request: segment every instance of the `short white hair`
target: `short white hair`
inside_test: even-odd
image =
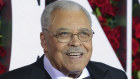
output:
[[[85,8],[84,8],[80,5],[79,4],[72,1],[60,0],[62,1],[56,1],[46,6],[46,7],[43,12],[41,17],[41,21],[42,31],[44,30],[42,29],[47,29],[49,26],[51,22],[51,14],[54,10],[58,9],[69,10],[82,10],[87,16],[90,22],[90,26],[91,24],[91,18],[89,14]]]

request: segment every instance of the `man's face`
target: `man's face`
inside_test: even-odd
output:
[[[66,75],[76,73],[76,74],[80,74],[87,64],[88,63],[92,53],[92,40],[91,40],[84,42],[80,41],[77,36],[78,35],[74,35],[71,41],[66,42],[62,42],[58,41],[58,39],[51,34],[56,34],[60,32],[69,32],[73,34],[76,34],[84,30],[91,30],[91,27],[89,21],[87,17],[82,11],[66,10],[56,10],[52,12],[52,22],[48,29],[49,31],[50,32],[41,33],[41,43],[43,47],[45,52],[45,56],[47,56],[47,57],[53,66],[54,67],[60,71],[64,74]],[[71,48],[72,47],[77,47],[85,51],[85,53],[82,53],[77,51],[73,52],[69,52],[69,54],[66,53],[67,50]],[[51,32],[53,33],[48,33]]]

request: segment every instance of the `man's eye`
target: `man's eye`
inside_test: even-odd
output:
[[[85,32],[81,32],[80,35],[81,38],[86,38],[90,37],[90,34]]]
[[[58,34],[58,36],[63,37],[69,36],[69,32],[62,32]]]
[[[83,32],[82,32],[81,31],[80,35],[87,35],[88,37],[89,33]]]

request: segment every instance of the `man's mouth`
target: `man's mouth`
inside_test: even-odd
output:
[[[72,56],[80,56],[84,54],[82,53],[68,53],[65,55]]]
[[[78,58],[82,56],[84,54],[82,53],[77,53],[73,52],[75,53],[71,52],[73,53],[67,53],[66,55],[73,58]]]

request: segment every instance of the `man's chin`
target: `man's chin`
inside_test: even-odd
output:
[[[68,67],[67,65],[67,70],[73,72],[78,71],[82,72],[80,71],[84,71],[82,70],[87,66],[83,64],[71,64],[71,67],[70,64]]]
[[[78,74],[76,75],[81,74],[81,72],[82,72],[84,68],[75,67],[75,68],[68,69],[68,73],[66,74]]]
[[[77,78],[81,75],[82,71],[78,71],[80,70],[76,71],[71,71],[66,75],[73,78]]]

